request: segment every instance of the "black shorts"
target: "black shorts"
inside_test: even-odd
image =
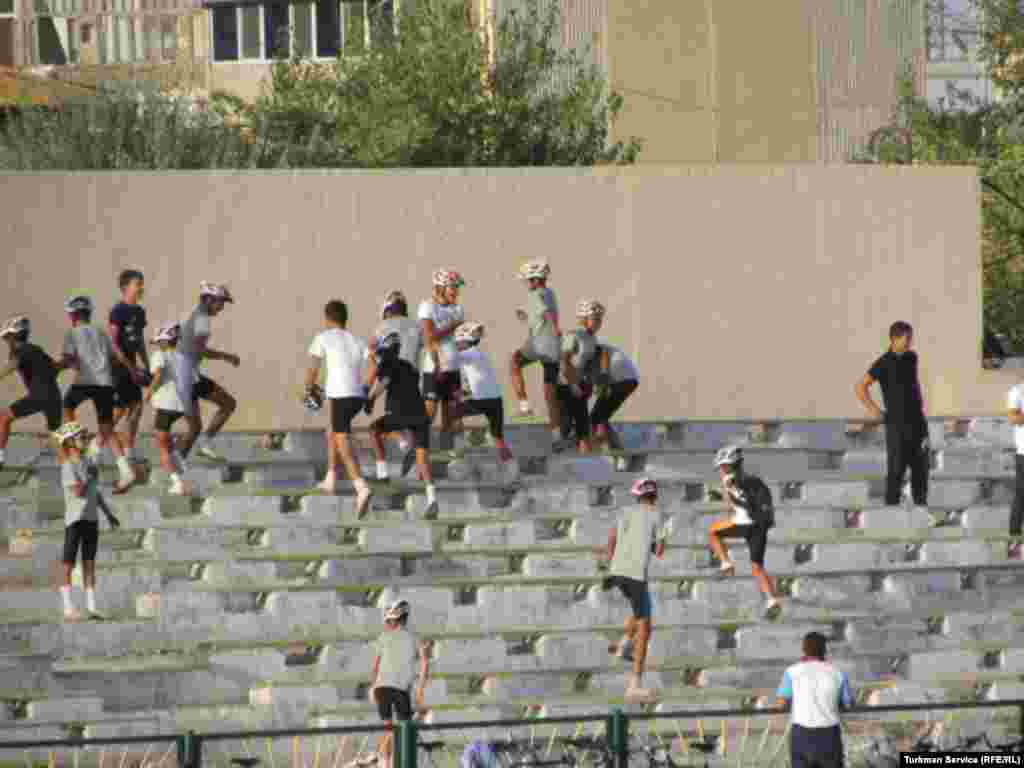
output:
[[[387,433],[407,431],[413,432],[415,448],[429,450],[430,438],[430,422],[425,420],[415,420],[405,419],[396,414],[385,414],[371,423],[370,428],[376,432]]]
[[[99,525],[97,521],[80,520],[66,527],[62,562],[69,564],[74,564],[80,549],[82,561],[90,562],[96,559],[99,537]]]
[[[496,439],[503,439],[503,433],[504,417],[503,402],[501,398],[491,399],[468,399],[462,402],[461,415],[466,416],[482,415],[487,418],[490,434]]]
[[[604,582],[605,588],[617,587],[630,604],[635,618],[640,619],[650,619],[652,615],[652,604],[649,590],[646,583],[628,577],[613,575],[606,578]]]
[[[122,369],[115,369],[115,395],[114,402],[116,407],[121,408],[126,408],[142,402],[143,398],[143,392],[142,387],[137,384],[126,370]]]
[[[378,712],[382,720],[387,721],[394,719],[401,721],[411,720],[413,713],[411,697],[408,691],[387,687],[378,687],[375,692],[375,696],[378,707]]]
[[[751,525],[734,525],[719,529],[716,534],[721,538],[742,538],[746,540],[750,555],[751,562],[756,565],[763,566],[766,551],[768,527],[760,524]]]
[[[611,384],[606,396],[597,400],[590,414],[591,423],[595,426],[606,425],[624,403],[638,387],[638,382],[634,380],[626,380]]]
[[[97,420],[101,423],[108,423],[113,421],[115,390],[113,386],[87,386],[73,385],[64,396],[64,409],[74,411],[84,402],[88,400],[92,401],[96,410]]]
[[[454,399],[461,388],[461,378],[458,371],[449,371],[445,372],[424,372],[421,377],[421,391],[424,399],[443,402]]]
[[[351,424],[353,419],[364,407],[366,400],[360,397],[350,397],[346,398],[329,398],[331,427],[332,432],[340,434],[347,434],[351,432]]]
[[[543,371],[543,383],[553,385],[557,384],[560,371],[560,364],[531,356],[525,349],[521,349],[516,352],[518,364],[520,368],[525,368],[535,363],[541,363]]]
[[[221,389],[220,385],[213,380],[201,374],[198,379],[193,385],[192,397],[193,403],[202,400],[209,400],[215,391]]]
[[[559,384],[557,388],[558,397],[562,414],[562,437],[567,439],[574,429],[576,441],[589,438],[591,434],[591,424],[588,406],[589,394],[584,389],[584,397],[576,397],[568,385]]]
[[[154,423],[154,430],[160,432],[169,432],[176,421],[186,415],[180,412],[157,409]]]
[[[39,413],[43,413],[46,419],[47,427],[50,431],[55,431],[61,426],[63,416],[61,395],[58,389],[48,396],[30,395],[11,404],[9,408],[16,419],[21,419]]]

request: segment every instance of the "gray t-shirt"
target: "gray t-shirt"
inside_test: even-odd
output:
[[[379,673],[377,685],[407,691],[411,689],[416,680],[418,671],[418,649],[415,635],[404,628],[382,632],[375,644],[375,652],[380,658]]]
[[[210,316],[200,303],[181,324],[180,335],[176,350],[181,353],[194,369],[198,369],[202,360],[197,360],[194,347],[196,339],[200,337],[209,337],[211,333]]]
[[[80,520],[98,522],[98,480],[89,478],[88,469],[93,463],[83,456],[79,461],[66,461],[61,468],[61,475],[65,498],[65,525],[69,527]],[[76,483],[81,483],[86,490],[85,496],[80,497],[75,495],[72,489]]]
[[[615,551],[610,568],[611,574],[630,578],[639,581],[647,582],[652,544],[659,540],[669,538],[672,528],[671,521],[666,522],[664,515],[659,508],[645,505],[636,505],[625,512],[618,525]]]
[[[639,372],[637,367],[633,360],[621,349],[617,347],[608,345],[600,345],[608,352],[609,358],[609,374],[612,382],[617,383],[630,380],[639,381]]]
[[[80,325],[67,331],[64,339],[63,354],[77,357],[79,366],[74,383],[77,386],[113,386],[112,361],[112,344],[107,334],[91,325]]]
[[[558,356],[559,342],[553,323],[545,316],[549,313],[558,314],[557,300],[553,291],[546,287],[529,291],[526,308],[527,322],[531,350],[544,358],[556,360]]]
[[[562,339],[562,354],[569,353],[571,362],[576,370],[578,378],[582,381],[590,378],[594,374],[597,361],[597,340],[595,336],[583,329],[577,329],[564,335]]]
[[[399,316],[385,319],[377,327],[375,331],[375,338],[382,338],[386,333],[397,332],[401,335],[401,346],[399,354],[400,359],[405,360],[418,370],[420,361],[420,353],[422,345],[421,330],[419,323],[412,318]]]

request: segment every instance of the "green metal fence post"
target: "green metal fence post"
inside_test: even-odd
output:
[[[415,722],[410,720],[399,721],[398,727],[397,748],[393,752],[393,768],[416,768],[417,762],[417,727]]]
[[[609,749],[616,757],[616,768],[628,768],[628,719],[621,708],[614,708],[608,717],[606,723],[606,736]]]
[[[177,760],[179,768],[200,768],[201,762],[201,738],[193,731],[188,731],[187,733],[179,735],[176,742],[177,746]]]

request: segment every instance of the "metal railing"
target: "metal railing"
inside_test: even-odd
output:
[[[296,742],[303,737],[317,737],[317,747],[307,755],[300,749],[294,750],[298,756],[289,764],[306,768],[337,768],[349,737],[363,737],[363,748],[373,736],[386,734],[390,729],[383,724],[309,729],[258,730],[232,732],[197,732],[116,738],[40,740],[0,740],[0,755],[13,749],[49,754],[48,765],[60,764],[53,757],[62,748],[76,750],[74,765],[79,765],[78,750],[97,751],[116,745],[124,748],[121,759],[108,762],[110,766],[140,766],[144,768],[162,768],[174,754],[176,768],[200,768],[217,764],[214,759],[204,759],[204,749],[219,743],[245,744],[251,740],[266,741],[270,768],[277,766],[270,744],[275,739],[289,738]],[[746,718],[748,736],[752,718],[783,718],[787,713],[781,709],[711,709],[627,714],[619,707],[604,715],[573,716],[527,719],[513,719],[427,724],[410,721],[397,723],[393,753],[393,768],[417,768],[421,734],[435,732],[554,727],[574,724],[578,730],[586,724],[603,725],[602,742],[613,757],[614,768],[629,768],[631,725],[648,720],[648,732],[652,731],[651,720],[697,721],[699,732],[704,733],[703,722],[720,720],[725,731],[727,719]],[[929,723],[933,713],[960,710],[1016,709],[1018,734],[1024,738],[1024,698],[1000,701],[908,704],[869,707],[861,706],[845,711],[842,715],[847,724],[873,722],[884,714],[926,712]],[[229,764],[237,766],[255,766],[264,761],[245,748],[247,756],[230,757]],[[149,756],[153,745],[168,745],[161,759],[138,758],[137,749],[144,745]],[[342,737],[326,755],[321,748],[322,739]],[[781,750],[784,730],[776,747],[775,760]],[[761,754],[753,764],[768,763]],[[26,757],[21,763],[31,767],[34,763]],[[103,766],[103,751],[97,763]],[[684,736],[677,722],[677,734]]]

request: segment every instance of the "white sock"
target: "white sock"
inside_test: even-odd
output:
[[[361,493],[368,489],[368,485],[364,478],[360,477],[353,480],[353,486],[357,491]]]
[[[426,486],[426,490],[427,500],[429,504],[436,503],[436,489],[434,483],[428,483]]]
[[[4,464],[6,456],[6,452],[5,449],[0,449],[0,464]]]
[[[528,400],[519,400],[519,407],[521,412],[525,412],[530,410],[530,405]]]
[[[85,590],[87,610],[95,612],[97,609],[95,589],[93,588],[88,588]]]
[[[63,604],[64,612],[72,611],[74,608],[71,598],[71,586],[60,586],[60,592]]]
[[[389,470],[387,461],[376,461],[376,472],[378,480],[384,480],[388,479],[389,475]]]

